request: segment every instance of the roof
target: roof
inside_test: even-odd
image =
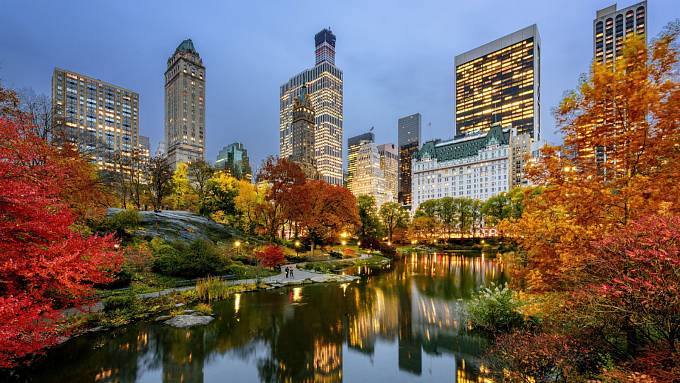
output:
[[[175,53],[181,52],[185,52],[192,53],[198,55],[198,53],[195,49],[193,43],[191,39],[187,39],[183,41],[182,41],[175,51]]]
[[[509,143],[510,135],[510,130],[504,131],[500,125],[495,125],[484,135],[470,137],[470,136],[443,142],[440,140],[427,141],[420,150],[414,157],[419,160],[426,156],[435,159],[440,162],[460,159],[477,155],[479,151],[488,146],[493,144],[506,145]]]

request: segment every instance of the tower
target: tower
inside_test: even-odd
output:
[[[318,177],[316,168],[315,145],[315,114],[309,94],[307,92],[307,87],[303,85],[300,95],[294,101],[292,116],[291,137],[291,154],[288,159],[295,162],[301,167],[304,172],[306,177],[314,179]]]
[[[167,147],[167,158],[173,169],[181,162],[188,162],[204,159],[205,139],[205,68],[199,54],[195,49],[191,38],[181,42],[171,57],[167,60],[167,69],[165,73],[165,143]]]

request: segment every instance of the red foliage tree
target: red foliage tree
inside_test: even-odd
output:
[[[274,267],[283,264],[285,261],[284,251],[281,247],[273,245],[266,245],[260,251],[255,252],[255,256],[258,260],[261,265],[265,267]]]
[[[265,232],[272,238],[276,237],[279,228],[296,215],[297,207],[297,202],[301,196],[296,192],[300,186],[305,184],[306,179],[304,173],[297,164],[284,158],[269,157],[263,163],[258,173],[258,180],[263,180],[271,185],[266,197],[266,203],[260,206],[260,214],[263,219]]]
[[[110,282],[109,272],[115,272],[120,262],[120,257],[114,249],[115,242],[112,237],[86,236],[71,229],[76,217],[63,196],[74,177],[62,177],[73,173],[69,166],[84,166],[75,159],[64,161],[58,150],[37,136],[28,124],[19,119],[11,120],[0,116],[0,239],[0,349],[0,367],[10,367],[24,357],[57,342],[60,308],[77,306],[92,290],[92,284]]]

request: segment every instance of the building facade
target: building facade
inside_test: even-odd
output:
[[[306,91],[306,86],[303,86],[302,91],[299,96],[295,99],[292,112],[293,116],[291,128],[291,153],[288,159],[297,163],[301,167],[307,179],[318,179],[318,173],[316,168],[315,145],[315,112],[309,95]]]
[[[495,125],[487,132],[455,138],[444,142],[437,140],[426,142],[414,158],[413,165],[413,184],[412,188],[413,198],[412,211],[414,212],[420,204],[427,200],[445,197],[466,197],[483,200],[500,193],[509,191],[513,185],[524,183],[521,168],[515,169],[513,165],[518,156],[525,158],[530,152],[530,145],[528,149],[523,143],[532,142],[529,133],[518,134],[516,129],[502,129],[500,125]],[[518,177],[517,182],[512,177]]]
[[[356,160],[356,171],[353,178],[351,188],[352,193],[356,196],[368,195],[374,197],[378,209],[383,203],[393,201],[394,196],[388,188],[384,173],[381,167],[380,156],[378,148],[375,143],[366,141],[361,144],[358,150]]]
[[[377,146],[380,160],[380,167],[383,172],[387,189],[392,196],[392,200],[396,198],[398,194],[399,156],[396,144],[388,143]]]
[[[494,123],[498,123],[505,127],[516,128],[519,134],[529,133],[535,141],[540,141],[540,39],[537,26],[532,25],[455,57],[455,116],[456,136],[487,132]]]
[[[215,168],[227,170],[233,177],[249,181],[252,181],[252,172],[247,151],[243,144],[239,142],[235,142],[224,147],[219,152],[215,164]]]
[[[292,129],[294,101],[300,96],[305,85],[315,112],[315,164],[321,179],[331,184],[338,185],[343,185],[342,155],[343,133],[343,72],[335,66],[335,56],[336,36],[328,29],[324,29],[315,35],[315,48],[316,62],[315,66],[296,75],[280,87],[280,157],[287,158],[292,154]]]
[[[411,205],[412,201],[411,193],[412,159],[413,155],[419,150],[421,141],[421,116],[419,112],[399,119],[398,124],[399,175],[398,176],[398,202],[404,205]]]
[[[348,143],[347,156],[347,170],[345,180],[347,188],[351,191],[352,185],[352,180],[356,171],[356,163],[357,159],[358,151],[361,145],[366,142],[375,142],[375,138],[374,134],[370,131],[365,133],[354,136],[349,138],[347,142]]]
[[[188,162],[204,159],[205,143],[205,69],[201,57],[195,49],[192,40],[188,39],[183,41],[168,60],[165,75],[165,142],[168,160],[173,169],[181,162]]]
[[[609,65],[613,65],[617,57],[621,55],[625,38],[633,34],[646,36],[647,14],[647,1],[643,1],[617,11],[617,5],[615,4],[597,11],[595,19],[593,21],[593,39],[594,61]]]
[[[52,79],[53,130],[57,141],[62,139],[76,144],[81,151],[87,154],[100,170],[114,172],[125,171],[129,167],[133,153],[139,146],[139,94],[131,90],[71,71],[55,68]]]

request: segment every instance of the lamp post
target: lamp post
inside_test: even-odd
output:
[[[237,241],[234,242],[234,247],[236,248],[237,254],[238,255],[240,255],[240,248],[241,242],[237,240]]]
[[[294,243],[294,244],[296,251],[296,256],[299,256],[299,252],[300,242],[301,241],[297,240]]]

